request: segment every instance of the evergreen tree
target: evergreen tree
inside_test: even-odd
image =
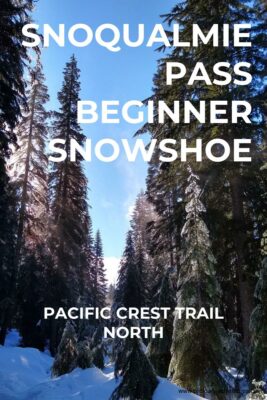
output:
[[[125,307],[127,308],[134,307],[141,308],[144,300],[142,291],[142,287],[140,279],[140,275],[136,265],[136,258],[132,234],[132,231],[128,231],[126,239],[126,246],[121,260],[117,283],[114,296],[114,302],[112,307],[114,313],[120,307]],[[119,371],[123,362],[125,341],[119,338],[115,338],[113,345],[113,357],[115,361],[115,371]],[[114,316],[112,323],[118,326],[127,326],[132,322],[128,320],[119,320]]]
[[[114,300],[115,286],[114,284],[110,284],[108,288],[107,299],[107,305],[110,306],[112,305]]]
[[[259,276],[255,291],[255,296],[258,301],[258,303],[253,311],[251,318],[251,322],[250,327],[252,332],[251,367],[251,374],[254,378],[258,379],[262,379],[267,368],[267,328],[266,324],[267,314],[267,230],[263,236],[262,243],[262,247],[263,259],[261,268],[259,274]]]
[[[17,146],[11,157],[9,164],[9,173],[11,177],[11,181],[15,187],[18,203],[18,224],[16,252],[18,266],[23,246],[34,250],[37,245],[43,244],[45,235],[47,231],[48,196],[48,162],[46,154],[46,144],[48,132],[47,119],[49,115],[45,108],[46,103],[49,99],[47,88],[44,82],[44,77],[41,64],[38,57],[36,65],[30,72],[30,80],[28,89],[26,93],[27,99],[27,109],[23,110],[22,117],[16,129],[17,137]]]
[[[142,288],[140,277],[140,273],[137,268],[136,257],[132,235],[132,231],[129,231],[127,235],[125,249],[121,260],[117,284],[115,292],[114,301],[114,305],[116,308],[122,306],[127,308],[131,307],[135,307],[140,308],[144,303],[144,294]]]
[[[168,370],[171,358],[171,349],[173,329],[173,316],[172,314],[175,307],[175,293],[173,281],[170,268],[166,273],[162,281],[160,290],[159,303],[159,307],[167,307],[171,309],[169,316],[166,320],[162,316],[156,324],[156,329],[163,327],[164,337],[162,339],[158,337],[152,338],[149,344],[147,354],[149,359],[154,367],[156,372],[158,376],[166,377],[168,373]]]
[[[137,266],[139,270],[141,281],[143,289],[145,305],[158,303],[158,297],[165,270],[162,266],[168,260],[173,267],[174,263],[174,250],[169,248],[172,241],[171,234],[166,238],[161,219],[166,210],[158,208],[159,204],[150,194],[148,188],[148,195],[141,191],[137,197],[132,217],[131,223],[134,245],[136,254]],[[160,198],[162,204],[162,195]],[[156,209],[160,214],[156,213]]]
[[[70,161],[70,139],[76,140],[81,146],[85,138],[77,121],[77,103],[79,99],[80,86],[79,79],[80,74],[75,57],[73,55],[64,70],[64,79],[62,88],[58,95],[60,106],[60,112],[54,112],[53,139],[64,139],[64,148],[67,154],[66,159],[62,162],[53,164],[50,176],[50,196],[51,200],[50,235],[49,241],[52,257],[52,262],[50,268],[50,284],[52,288],[51,297],[46,301],[53,307],[64,306],[68,307],[76,305],[81,297],[85,298],[84,291],[89,283],[83,281],[88,272],[89,264],[88,251],[90,228],[90,221],[87,200],[87,182],[82,165],[82,158],[78,155],[75,162]],[[51,322],[50,333],[50,341],[51,351],[54,352],[58,342],[58,334],[59,330],[55,323]]]
[[[99,229],[96,234],[93,252],[93,260],[91,273],[92,291],[92,299],[94,307],[98,307],[102,308],[106,305],[107,286],[106,273],[104,263],[103,250],[101,237]]]
[[[149,301],[150,301],[149,297],[150,291],[149,273],[150,271],[149,266],[153,265],[152,264],[152,259],[149,260],[149,258],[145,252],[144,248],[139,243],[135,251],[136,256],[136,267],[139,277],[140,281],[139,282],[139,288],[140,292],[142,295],[142,307],[149,305]]]
[[[92,358],[92,353],[90,348],[90,344],[87,339],[82,341],[78,342],[77,349],[77,356],[76,365],[78,368],[85,369],[92,367],[93,357]]]
[[[99,344],[93,348],[93,363],[96,367],[100,369],[104,369],[105,365],[104,358],[104,350],[103,343]]]
[[[149,229],[149,224],[154,221],[157,217],[156,213],[151,203],[147,199],[146,195],[142,190],[138,195],[135,204],[131,220],[131,226],[133,233],[133,237],[135,248],[142,247],[145,254],[148,255],[150,250],[151,235],[151,231]]]
[[[33,6],[33,0],[16,2],[12,0],[4,0],[1,2],[0,21],[1,28],[0,57],[0,94],[1,92],[0,106],[1,114],[0,119],[1,139],[0,146],[2,163],[4,157],[8,152],[8,147],[10,143],[15,143],[16,138],[13,130],[21,114],[21,106],[26,104],[25,100],[25,85],[23,79],[24,68],[29,59],[26,47],[22,45],[23,38],[22,29],[24,25],[31,22],[29,14]]]
[[[127,337],[122,360],[122,367],[120,373],[122,377],[122,381],[112,394],[110,399],[113,400],[125,399],[134,400],[152,400],[152,396],[158,384],[157,378],[152,366],[143,351],[140,341],[136,338],[131,339]]]
[[[92,285],[93,281],[92,276],[92,270],[94,262],[94,244],[93,233],[92,222],[90,214],[88,216],[88,228],[87,239],[85,247],[85,251],[83,251],[83,256],[84,258],[81,263],[85,265],[85,268],[83,270],[82,287],[81,286],[82,299],[84,304],[92,304]]]
[[[21,106],[26,104],[25,91],[25,86],[23,80],[24,68],[28,60],[27,48],[22,45],[22,28],[24,24],[30,23],[30,19],[29,14],[32,9],[33,4],[32,0],[27,1],[15,2],[11,0],[4,0],[1,2],[0,19],[1,32],[0,49],[0,160],[0,283],[0,344],[4,343],[6,332],[11,320],[14,301],[12,294],[14,291],[15,259],[14,261],[15,247],[16,219],[15,204],[6,169],[6,159],[9,155],[9,145],[15,143],[16,137],[14,130],[16,124],[21,114]]]
[[[166,138],[177,139],[176,150],[180,153],[179,140],[186,138],[188,147],[195,147],[196,138],[202,137],[204,145],[211,139],[218,138],[226,140],[232,150],[234,138],[245,138],[252,139],[252,163],[233,163],[232,159],[228,162],[215,164],[205,157],[202,163],[195,163],[192,156],[187,157],[205,185],[205,203],[207,207],[207,223],[213,236],[220,245],[213,248],[218,262],[217,272],[221,275],[224,290],[231,293],[234,304],[225,304],[228,321],[236,320],[245,345],[249,345],[249,319],[253,304],[253,296],[254,276],[259,264],[260,252],[259,240],[254,239],[262,234],[264,218],[266,218],[266,207],[263,196],[266,185],[266,179],[262,173],[261,167],[264,162],[264,103],[262,99],[266,97],[266,88],[264,84],[264,65],[266,65],[265,38],[264,32],[266,25],[263,1],[232,1],[224,0],[219,3],[215,0],[208,2],[196,0],[187,0],[176,5],[169,14],[165,15],[165,20],[170,26],[177,22],[182,32],[183,40],[192,42],[192,25],[197,24],[206,35],[213,24],[218,24],[221,37],[223,24],[230,24],[230,47],[212,45],[212,40],[207,44],[200,43],[198,47],[175,47],[164,57],[160,60],[158,70],[154,80],[154,92],[153,99],[156,103],[163,100],[173,110],[173,100],[180,100],[180,116],[184,113],[184,101],[188,100],[197,108],[200,100],[205,100],[207,105],[213,100],[249,100],[252,106],[251,125],[239,120],[237,124],[201,124],[193,115],[189,124],[182,123],[176,124],[168,119],[162,124],[147,124],[140,132],[150,131],[152,139],[162,140]],[[164,163],[159,160],[159,154],[155,153],[149,167],[148,184],[148,193],[160,217],[161,228],[157,237],[163,236],[162,245],[170,249],[173,265],[179,266],[178,259],[180,244],[180,232],[183,221],[183,203],[185,199],[186,167],[179,157],[172,163]],[[252,83],[248,86],[228,85],[223,86],[209,85],[202,79],[192,85],[188,85],[189,76],[197,62],[202,62],[212,80],[214,76],[213,67],[215,63],[226,59],[232,66],[240,61],[248,60],[251,64]],[[239,23],[252,23],[252,46],[245,48],[235,48],[233,44],[233,25]],[[186,66],[187,74],[170,85],[166,85],[166,62],[181,62]],[[214,215],[219,215],[220,222],[213,224]],[[230,269],[224,268],[226,256]],[[215,151],[221,153],[220,147]],[[259,214],[265,216],[258,219]],[[167,29],[166,34],[171,36]],[[232,67],[230,71],[234,76]]]
[[[30,72],[30,80],[26,91],[27,107],[22,110],[22,116],[16,129],[17,143],[8,164],[11,183],[16,194],[18,214],[18,225],[16,235],[15,259],[16,271],[14,278],[14,290],[16,289],[20,326],[24,345],[43,347],[40,341],[40,327],[36,325],[42,317],[42,310],[40,306],[43,302],[45,273],[45,266],[38,263],[44,262],[46,250],[45,238],[47,233],[48,197],[48,162],[46,154],[46,142],[48,133],[47,120],[48,114],[44,106],[49,99],[39,56],[36,65]],[[32,301],[34,292],[37,301]]]
[[[77,339],[74,327],[70,322],[67,322],[64,330],[52,368],[52,375],[56,377],[70,372],[76,367],[77,359]]]
[[[18,304],[17,321],[17,325],[22,339],[21,344],[25,347],[36,347],[43,352],[46,342],[45,332],[42,320],[43,316],[43,311],[45,306],[46,292],[45,273],[46,257],[43,253],[43,249],[38,246],[35,250],[35,253],[30,251],[26,252],[24,251],[23,261],[20,262],[21,270],[19,278],[19,283],[16,294]]]
[[[103,369],[105,365],[104,362],[104,353],[103,334],[103,326],[99,325],[96,329],[92,338],[91,345],[92,352],[93,358],[93,362],[96,367],[100,369]]]
[[[171,352],[172,356],[169,372],[173,382],[178,384],[188,390],[199,394],[205,398],[205,390],[210,393],[214,393],[214,398],[224,398],[223,391],[225,387],[220,373],[223,368],[223,350],[222,345],[224,337],[223,328],[217,319],[189,319],[181,318],[175,312],[173,340]],[[221,292],[215,274],[215,259],[212,253],[208,229],[201,215],[205,212],[205,208],[200,199],[201,191],[198,183],[199,179],[189,168],[188,184],[186,190],[187,201],[186,208],[187,217],[182,231],[183,247],[181,258],[181,265],[178,280],[177,307],[192,307],[198,310],[203,307],[207,310],[214,307],[219,307]]]

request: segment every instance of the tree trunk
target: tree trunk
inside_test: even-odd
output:
[[[6,317],[10,314],[6,311],[4,320],[3,321],[1,324],[0,333],[0,345],[2,345],[4,346],[6,336],[8,328],[8,320],[10,320]]]
[[[21,200],[21,204],[19,212],[19,218],[17,235],[16,258],[16,268],[17,266],[16,276],[18,279],[19,271],[20,257],[21,249],[23,245],[23,234],[25,222],[26,207],[27,201],[27,188],[29,179],[30,163],[31,154],[32,148],[32,140],[33,128],[35,108],[36,94],[36,87],[34,90],[31,107],[31,113],[29,129],[27,152],[25,164],[25,174],[23,184]]]
[[[25,164],[25,174],[23,184],[21,200],[21,204],[19,212],[18,224],[17,235],[17,241],[15,251],[15,255],[14,259],[15,267],[12,285],[10,291],[10,298],[12,303],[6,310],[4,314],[4,320],[1,326],[0,335],[0,344],[4,344],[6,334],[12,320],[12,316],[16,310],[16,298],[17,294],[16,292],[20,270],[20,263],[21,251],[23,244],[23,234],[25,221],[25,217],[27,197],[27,186],[29,177],[30,159],[31,153],[32,137],[34,117],[36,94],[36,88],[33,95],[31,107],[31,113],[29,130],[29,134],[26,159]]]
[[[238,284],[238,291],[240,303],[243,337],[244,344],[248,346],[250,341],[250,336],[249,327],[250,317],[253,307],[252,298],[253,300],[253,294],[246,271],[246,239],[247,241],[243,199],[242,180],[239,173],[235,170],[236,174],[230,180],[232,203],[234,234],[233,239],[237,258],[236,265],[236,269]]]

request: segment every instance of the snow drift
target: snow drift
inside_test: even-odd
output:
[[[50,369],[53,362],[53,358],[46,354],[32,348],[25,348],[15,347],[12,338],[17,339],[16,335],[13,331],[11,338],[6,343],[6,347],[0,347],[0,400],[84,400],[88,399],[93,400],[108,400],[111,394],[119,382],[115,380],[112,365],[109,365],[102,371],[96,368],[92,368],[84,370],[76,369],[69,374],[64,375],[58,378],[51,378]],[[200,400],[200,397],[189,393],[185,393],[182,389],[164,379],[159,378],[159,384],[153,396],[153,400]]]

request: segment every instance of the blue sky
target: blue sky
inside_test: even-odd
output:
[[[121,52],[113,53],[93,42],[89,47],[79,48],[67,44],[63,49],[52,43],[49,48],[43,50],[42,60],[51,99],[49,106],[52,110],[58,108],[57,93],[62,83],[62,72],[65,64],[72,54],[76,55],[81,73],[81,99],[93,100],[99,103],[103,100],[118,100],[122,103],[133,99],[142,100],[148,97],[151,93],[153,75],[157,66],[157,59],[161,56],[154,49],[143,46],[138,48],[131,48],[123,46]],[[129,227],[129,213],[140,190],[145,188],[145,182],[147,170],[147,164],[140,159],[133,163],[129,163],[123,155],[118,160],[111,163],[104,163],[95,159],[85,165],[86,174],[89,180],[89,199],[94,230],[100,229],[102,237],[108,275],[110,281],[114,281],[119,258],[123,251],[125,235]],[[123,24],[127,23],[134,28],[141,23],[145,24],[145,28],[149,35],[155,23],[163,23],[159,15],[169,12],[177,0],[38,0],[34,14],[35,23],[40,24],[40,33],[42,24],[47,23],[56,29],[59,23],[64,23],[67,28],[77,23],[89,24],[93,29],[102,24],[107,23],[116,24],[120,29]],[[133,142],[132,137],[139,125],[131,125],[123,122],[118,125],[103,125],[99,123],[91,125],[83,125],[85,135],[95,142],[103,138],[111,138],[116,140],[126,138]]]

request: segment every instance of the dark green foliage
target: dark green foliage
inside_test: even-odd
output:
[[[158,217],[154,209],[153,205],[149,202],[145,193],[142,190],[138,195],[136,199],[132,217],[130,222],[133,234],[133,239],[136,256],[136,262],[140,277],[140,283],[142,287],[143,299],[144,303],[143,306],[149,305],[151,298],[152,287],[154,283],[154,264],[155,260],[153,260],[151,252],[152,240],[152,231],[150,227]]]
[[[87,180],[82,165],[82,160],[79,156],[75,162],[71,162],[69,157],[70,145],[70,140],[74,139],[81,145],[85,137],[77,121],[77,103],[79,99],[80,85],[79,78],[80,74],[75,57],[73,55],[64,70],[64,78],[62,87],[57,96],[60,104],[60,111],[54,113],[53,138],[65,140],[64,148],[68,155],[65,161],[53,164],[51,169],[49,187],[51,204],[50,209],[49,234],[49,245],[51,253],[51,261],[49,275],[54,289],[50,296],[48,306],[57,307],[62,306],[71,307],[79,303],[81,306],[81,300],[90,305],[90,265],[92,258],[91,222],[88,210],[87,193]],[[50,328],[50,346],[53,354],[58,343],[57,333],[59,329],[56,322]]]
[[[19,304],[18,309],[18,325],[21,337],[22,337],[22,345],[25,347],[35,347],[43,351],[45,346],[45,333],[43,323],[43,310],[45,306],[45,299],[44,268],[46,260],[41,247],[35,248],[35,254],[29,252],[28,255],[24,255],[24,259],[21,263],[21,270],[19,278],[19,283],[17,293],[17,299]]]
[[[105,365],[104,360],[104,348],[102,343],[93,348],[92,352],[93,358],[93,363],[97,368],[102,369],[103,369]]]
[[[113,304],[115,291],[115,285],[111,284],[110,284],[108,288],[107,295],[107,306],[111,306]]]
[[[140,273],[137,267],[135,251],[132,237],[132,233],[130,230],[127,235],[126,241],[126,245],[120,265],[118,280],[115,293],[114,300],[114,306],[118,308],[121,304],[125,307],[135,307],[140,308],[144,303],[144,294],[142,284],[140,277]]]
[[[90,342],[87,341],[89,340],[85,340],[78,342],[77,349],[77,354],[76,365],[78,368],[85,369],[92,367],[93,362],[92,351],[91,353]]]
[[[77,360],[77,339],[74,327],[70,322],[67,322],[61,339],[52,369],[52,376],[60,376],[67,373],[71,372],[76,366]]]
[[[140,305],[144,307],[149,304],[149,272],[149,268],[151,265],[151,260],[148,259],[147,254],[145,251],[144,247],[140,244],[136,247],[135,253],[136,253],[135,259],[136,257],[136,267],[139,277],[139,288],[142,298],[141,297],[142,304]]]
[[[266,325],[267,317],[267,256],[263,260],[259,275],[258,283],[257,283],[255,291],[255,296],[258,300],[258,304],[253,311],[251,318],[251,322],[250,326],[252,333],[251,366],[251,371],[252,377],[255,377],[257,379],[262,379],[265,372],[267,368],[267,323]]]
[[[202,138],[205,145],[210,139],[219,138],[229,142],[231,149],[234,138],[245,138],[252,139],[252,163],[235,163],[231,161],[222,163],[213,163],[206,158],[200,163],[196,163],[193,156],[189,155],[188,160],[198,173],[205,188],[205,203],[207,207],[207,222],[211,235],[215,239],[213,249],[218,262],[216,270],[225,295],[224,304],[227,328],[237,330],[241,335],[247,348],[249,343],[249,319],[253,304],[254,277],[259,265],[260,253],[259,241],[266,218],[266,178],[261,169],[264,163],[264,150],[265,146],[264,129],[266,88],[264,81],[266,62],[266,35],[266,8],[263,1],[257,2],[233,0],[213,1],[186,0],[175,5],[170,13],[164,16],[166,22],[170,24],[180,23],[182,41],[192,41],[192,24],[198,24],[206,34],[215,22],[221,28],[226,23],[230,25],[230,48],[221,46],[213,47],[211,42],[206,45],[201,44],[197,47],[174,47],[160,59],[158,70],[154,78],[154,101],[163,101],[172,108],[173,100],[189,100],[197,107],[200,100],[206,100],[207,104],[212,100],[247,100],[252,104],[251,124],[246,124],[241,120],[236,124],[201,124],[193,116],[189,124],[175,124],[169,120],[162,124],[147,124],[139,133],[148,131],[153,139],[161,140],[170,138],[177,140],[176,150],[179,154],[179,140],[186,138],[188,147],[194,147],[196,138]],[[184,210],[186,174],[186,163],[180,161],[180,156],[173,163],[162,163],[159,159],[159,155],[156,151],[150,163],[147,181],[148,197],[155,207],[160,219],[154,225],[155,236],[153,240],[154,250],[157,254],[165,250],[170,257],[170,264],[179,268],[180,233],[184,220]],[[197,61],[203,63],[209,75],[214,79],[213,64],[226,60],[232,65],[240,61],[247,61],[251,63],[252,82],[249,86],[228,85],[224,86],[208,85],[203,81],[199,81],[190,86],[186,84]],[[245,48],[233,48],[232,31],[234,23],[252,23],[252,46]],[[183,63],[189,72],[183,77],[167,87],[165,63],[170,61]],[[179,112],[183,114],[184,108],[183,103]]]
[[[10,295],[14,292],[14,277],[16,273],[15,262],[15,238],[17,225],[16,216],[15,199],[12,193],[7,176],[5,171],[4,164],[2,164],[0,159],[0,241],[0,328],[0,344],[4,344],[7,328],[11,327],[12,311],[14,309],[15,303],[14,296]]]
[[[47,232],[48,195],[48,160],[45,152],[48,129],[47,122],[48,114],[44,106],[49,99],[39,58],[36,65],[30,72],[30,79],[26,93],[28,107],[23,109],[21,120],[16,128],[17,134],[17,144],[9,163],[9,173],[11,177],[11,183],[17,198],[18,220],[18,225],[16,234],[17,238],[15,252],[16,273],[14,277],[14,285],[19,295],[18,307],[21,333],[23,337],[23,345],[42,348],[40,326],[35,326],[42,317],[41,307],[44,303],[45,262],[45,254],[47,250],[45,239]],[[30,338],[30,328],[32,328],[32,342]],[[32,313],[32,321],[29,319]]]
[[[96,367],[100,369],[103,369],[105,365],[104,362],[104,353],[103,334],[103,326],[99,325],[95,331],[93,337],[92,336],[91,346],[93,358],[93,362]]]
[[[30,0],[26,2],[15,2],[11,0],[1,0],[0,17],[0,117],[0,283],[0,314],[0,343],[3,345],[7,328],[10,324],[15,300],[13,295],[14,291],[14,277],[16,273],[14,254],[15,254],[15,243],[16,219],[14,197],[10,187],[6,169],[6,158],[10,153],[9,145],[16,143],[16,137],[14,133],[15,126],[21,114],[21,106],[26,104],[25,93],[25,85],[23,79],[24,68],[28,60],[27,49],[22,44],[22,26],[30,22],[29,13],[31,11],[33,2]]]
[[[106,273],[104,263],[104,259],[101,236],[99,229],[96,234],[93,250],[93,259],[91,269],[91,278],[92,294],[92,298],[93,306],[102,308],[106,305],[107,286]]]
[[[15,142],[15,137],[12,131],[3,130],[5,122],[12,130],[15,126],[21,113],[21,104],[25,105],[25,98],[24,94],[25,86],[23,79],[24,68],[28,60],[27,48],[22,45],[22,28],[24,24],[30,23],[29,13],[32,9],[33,4],[33,0],[16,2],[10,0],[1,0],[0,21],[1,30],[0,53],[0,111],[1,109],[0,120],[1,138],[0,145],[1,151],[7,151],[7,146],[11,140]]]
[[[68,305],[73,306],[77,301],[82,290],[84,283],[82,280],[85,274],[84,271],[88,267],[87,262],[87,250],[89,226],[89,220],[87,198],[87,181],[81,163],[81,158],[78,158],[75,163],[70,161],[68,156],[66,160],[60,163],[54,163],[50,176],[51,215],[50,230],[50,245],[53,258],[54,268],[58,270],[58,278],[61,282],[62,286],[62,290],[54,295],[59,296],[57,300],[59,305]],[[62,139],[66,141],[64,147],[69,156],[70,139],[75,139],[80,145],[85,138],[77,121],[77,103],[79,99],[80,84],[79,79],[80,73],[74,55],[66,65],[64,72],[64,79],[62,89],[58,94],[58,98],[60,103],[60,111],[55,113],[55,119],[53,127],[53,137]]]
[[[144,296],[142,283],[139,270],[137,267],[136,258],[132,234],[130,230],[127,234],[125,249],[121,260],[117,284],[115,292],[113,308],[115,310],[120,307],[124,307],[128,308],[133,307],[139,308],[143,306],[144,302]],[[120,338],[116,338],[113,344],[113,357],[115,361],[115,376],[121,368],[124,359],[125,341]],[[121,320],[114,318],[113,325],[127,326],[127,327],[131,325],[131,321],[127,320]]]
[[[168,373],[169,366],[171,358],[171,350],[173,327],[173,317],[172,313],[174,309],[175,305],[175,292],[174,285],[170,269],[166,273],[162,281],[160,290],[159,303],[159,307],[168,307],[172,310],[169,314],[169,319],[160,318],[157,322],[155,327],[158,328],[163,327],[164,337],[162,339],[158,337],[152,338],[149,344],[147,354],[149,359],[154,367],[156,372],[158,376],[166,377]]]
[[[155,373],[152,366],[148,360],[141,347],[141,342],[135,338],[133,339],[127,339],[125,345],[124,352],[120,374],[122,376],[122,380],[111,396],[111,400],[127,399],[130,400],[151,400],[158,383]]]
[[[9,171],[12,183],[16,192],[18,212],[18,226],[16,252],[18,265],[23,252],[23,247],[33,251],[39,245],[44,244],[44,237],[47,232],[48,192],[48,160],[46,154],[46,149],[48,133],[48,121],[49,113],[46,111],[45,106],[49,99],[48,90],[45,84],[45,78],[42,71],[42,66],[38,58],[36,65],[30,72],[30,78],[26,93],[28,108],[22,110],[22,117],[17,127],[17,145],[12,155],[9,165]]]
[[[219,320],[213,319],[190,319],[180,318],[175,311],[173,340],[171,352],[172,356],[169,372],[173,382],[188,390],[199,394],[205,398],[205,390],[213,394],[215,398],[224,398],[223,392],[228,390],[220,374],[224,367],[223,341],[225,337],[224,329]],[[187,215],[185,224],[182,231],[183,247],[181,258],[181,265],[178,278],[177,307],[192,307],[199,311],[202,306],[207,310],[211,307],[219,307],[221,293],[215,273],[215,259],[212,253],[208,230],[202,218],[205,208],[200,199],[201,191],[198,183],[199,178],[189,170],[188,185],[186,191],[187,200],[186,209]]]

